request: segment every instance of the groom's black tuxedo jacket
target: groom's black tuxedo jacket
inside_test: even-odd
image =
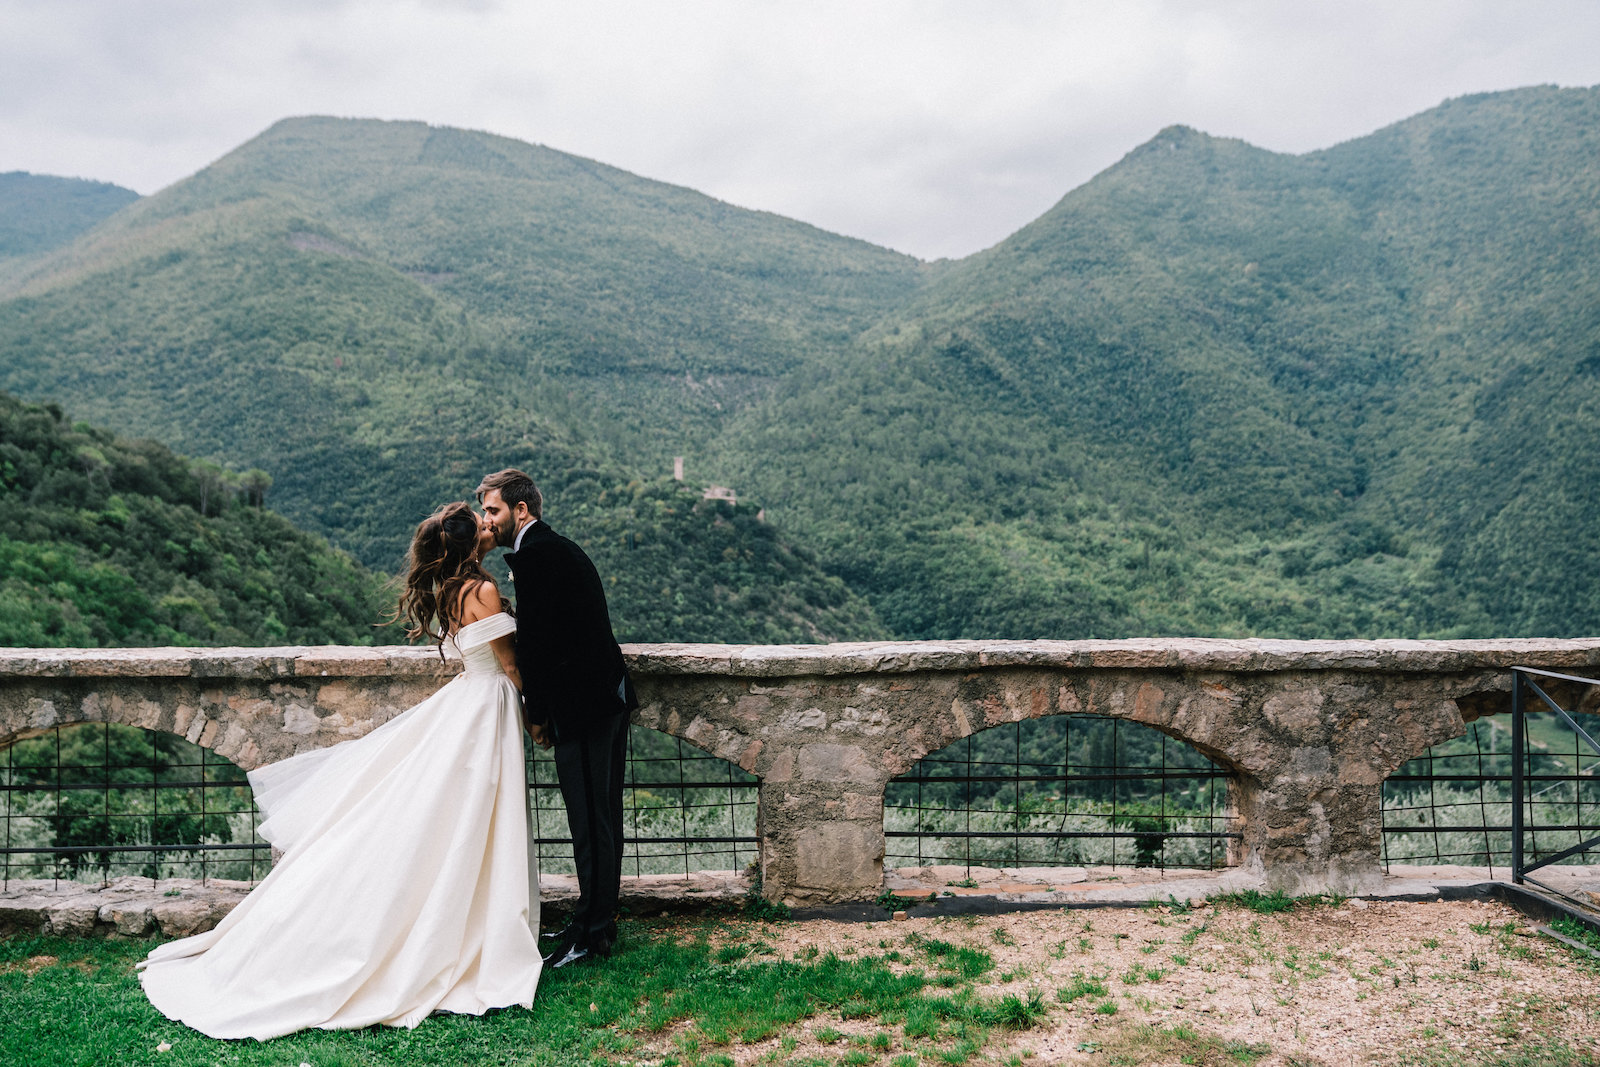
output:
[[[621,715],[639,706],[610,623],[602,582],[592,562],[576,543],[559,535],[541,520],[527,528],[516,551],[505,556],[515,584],[517,614],[516,661],[522,678],[524,699],[531,723],[553,727],[557,739],[579,737],[593,721]]]

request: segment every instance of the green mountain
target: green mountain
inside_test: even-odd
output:
[[[380,577],[259,505],[263,482],[255,482],[256,504],[248,503],[224,470],[207,463],[194,464],[153,441],[129,441],[81,423],[69,424],[59,406],[32,406],[0,393],[0,645],[27,646],[338,644],[371,644],[376,636],[394,640],[394,630],[374,627],[389,596]]]
[[[499,465],[523,465],[547,485],[553,524],[583,541],[617,582],[619,629],[632,639],[767,640],[879,635],[1065,637],[1160,633],[1302,636],[1565,634],[1600,631],[1600,496],[1592,440],[1600,407],[1600,302],[1595,272],[1600,91],[1542,88],[1464,98],[1327,151],[1287,157],[1178,127],[1162,132],[992,250],[936,266],[537,146],[421,124],[289,119],[189,180],[128,206],[0,285],[0,386],[197,455],[262,467],[272,475],[274,506],[371,565],[393,570],[413,522]],[[687,455],[692,476],[733,485],[754,505],[720,505],[663,478],[673,455]]]
[[[134,191],[107,183],[18,172],[0,173],[0,260],[30,256],[59,247],[139,198]]]
[[[32,397],[57,398],[123,432],[155,435],[190,454],[243,459],[273,472],[278,506],[377,566],[396,567],[408,528],[438,501],[461,497],[516,448],[602,458],[621,471],[659,474],[785,373],[841,343],[919,284],[926,271],[904,256],[536,146],[423,124],[306,119],[285,121],[194,177],[132,206],[46,261],[0,307],[0,346],[10,357],[0,385]]]
[[[67,243],[138,198],[134,191],[106,183],[17,172],[0,173],[0,286],[25,273],[32,259]]]
[[[1308,156],[1282,156],[1181,128],[1167,129],[999,246],[961,262],[880,323],[838,363],[797,373],[775,400],[740,417],[722,445],[729,477],[765,501],[776,521],[809,536],[855,587],[867,589],[888,626],[906,636],[1037,634],[1055,636],[1164,632],[1314,636],[1593,632],[1600,628],[1600,582],[1587,564],[1600,548],[1600,471],[1595,470],[1596,362],[1600,346],[1600,275],[1593,273],[1600,202],[1600,91],[1537,89],[1461,99],[1368,137]]]

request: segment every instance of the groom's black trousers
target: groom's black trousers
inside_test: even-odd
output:
[[[566,806],[580,896],[569,927],[574,940],[598,951],[609,950],[613,936],[612,925],[619,897],[623,841],[623,780],[629,716],[620,713],[590,724],[588,730],[574,737],[556,740],[553,753],[560,789]]]

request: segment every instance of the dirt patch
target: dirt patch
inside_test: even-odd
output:
[[[975,986],[984,997],[1036,994],[1050,1009],[1038,1026],[1017,1032],[996,1030],[987,1051],[1003,1061],[1014,1055],[1040,1063],[1226,1063],[1343,1065],[1435,1062],[1552,1052],[1549,1062],[1590,1062],[1600,1051],[1600,965],[1533,931],[1519,912],[1491,902],[1356,902],[1265,915],[1232,905],[1139,909],[1091,909],[850,924],[823,921],[727,925],[713,943],[756,942],[784,958],[813,959],[820,953],[886,957],[925,937],[983,950],[995,963]],[[877,1052],[888,1058],[918,1050],[892,1027],[818,1017],[803,1025],[787,1058],[835,1060],[851,1038],[889,1030],[893,1044]],[[773,1055],[770,1043],[726,1050],[740,1065]]]
[[[30,977],[34,976],[46,969],[61,965],[59,957],[52,955],[36,955],[27,958],[0,965],[0,972],[15,973],[19,972]],[[85,960],[70,961],[65,966],[87,973],[91,973],[91,969]]]

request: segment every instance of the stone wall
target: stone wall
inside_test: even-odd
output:
[[[875,898],[883,886],[883,797],[888,781],[931,752],[988,727],[1052,714],[1091,713],[1143,723],[1189,744],[1231,771],[1230,808],[1239,842],[1236,881],[1294,893],[1369,890],[1380,876],[1380,783],[1405,761],[1464,731],[1466,720],[1508,709],[1510,665],[1593,673],[1600,664],[1600,639],[1449,642],[1303,642],[1146,639],[1114,642],[952,642],[771,646],[643,645],[625,647],[643,702],[634,721],[688,741],[759,776],[762,880],[769,897],[806,904]],[[0,745],[65,724],[109,721],[179,734],[247,768],[363,735],[433,690],[456,668],[425,648],[272,648],[268,649],[0,650]]]

